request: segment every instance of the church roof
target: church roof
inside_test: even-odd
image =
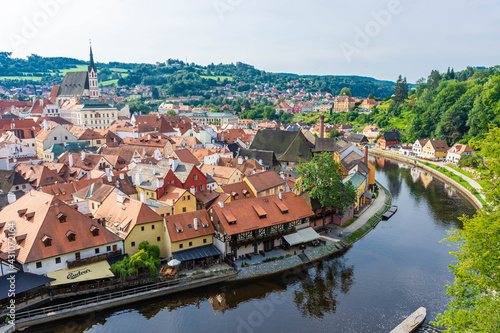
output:
[[[67,72],[60,86],[57,96],[82,96],[85,89],[89,89],[88,71],[77,71],[75,72]]]

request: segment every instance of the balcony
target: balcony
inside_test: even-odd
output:
[[[266,235],[248,238],[249,239],[244,239],[236,241],[230,241],[229,244],[231,248],[239,248],[243,246],[253,245],[255,243],[259,244],[259,243],[267,240],[278,239],[283,236],[292,233],[296,231],[295,227],[293,227],[289,229],[271,233]]]
[[[93,263],[122,255],[122,249],[115,251],[107,253],[105,253],[90,257],[82,259],[80,259],[72,261],[67,261],[67,265],[68,269],[77,267]]]

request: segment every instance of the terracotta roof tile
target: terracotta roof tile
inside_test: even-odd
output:
[[[166,217],[166,223],[169,235],[172,242],[176,242],[194,238],[206,236],[214,234],[214,228],[210,220],[210,218],[206,210],[201,210],[193,212],[178,214]],[[194,227],[197,222],[197,228]],[[182,230],[182,232],[178,232],[178,230]]]

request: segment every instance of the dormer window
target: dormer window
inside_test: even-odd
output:
[[[92,225],[90,229],[91,234],[92,232],[93,237],[99,236],[99,228],[94,225]]]
[[[43,239],[42,237],[42,242],[43,242],[45,247],[50,247],[52,244],[52,240],[50,236],[46,235],[44,235]]]
[[[21,217],[27,212],[27,209],[20,209],[22,210],[18,210],[18,214],[20,218]]]
[[[175,223],[175,226],[177,233],[182,233],[183,231],[182,225],[178,223]]]
[[[25,217],[27,221],[31,221],[35,214],[35,212],[29,212],[31,213],[27,213],[26,212]]]
[[[27,235],[25,234],[21,235],[19,235],[15,237],[16,241],[17,244],[19,245],[26,239]]]
[[[57,219],[58,218],[60,223],[65,223],[66,221],[66,215],[64,213],[60,213],[57,215]]]
[[[68,230],[70,231],[67,231],[66,235],[68,239],[69,242],[74,242],[76,239],[76,233],[74,231]]]

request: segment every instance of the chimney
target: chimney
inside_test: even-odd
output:
[[[133,185],[137,185],[136,186],[141,184],[142,182],[142,173],[139,172],[135,174],[135,184]]]
[[[108,177],[110,177],[110,169],[111,168],[107,167],[105,169],[105,175]]]
[[[85,159],[85,155],[86,155],[85,151],[81,151],[81,160],[84,161]]]
[[[125,173],[121,173],[119,176],[120,179],[123,180],[125,179],[124,174]]]
[[[245,160],[248,160],[248,156],[245,156]]]
[[[73,167],[74,165],[73,156],[70,152],[68,156],[69,163],[69,167]]]
[[[49,129],[47,120],[44,120],[43,123],[43,128],[45,131],[49,131],[47,130]]]
[[[278,195],[278,197],[281,201],[282,199],[282,195],[281,191]]]
[[[111,183],[112,183],[112,177],[113,176],[109,175],[107,177],[108,182]]]
[[[224,208],[224,203],[221,201],[218,202],[218,203],[220,207],[220,208]]]
[[[148,141],[151,140],[151,136],[152,135],[148,134]]]
[[[7,195],[8,204],[10,204],[17,200],[15,193],[11,192],[10,191]]]
[[[44,104],[44,100],[42,99],[40,99],[40,106],[43,106]]]
[[[320,138],[324,138],[324,117],[325,119],[324,115],[321,115],[320,118],[320,131],[319,136]]]
[[[215,169],[213,167],[211,170],[211,177],[214,177],[215,173]]]
[[[260,165],[263,165],[263,160],[262,159],[258,159],[260,160],[258,161]]]
[[[121,194],[117,194],[117,203],[122,204],[123,204],[123,203],[125,199],[125,195]]]
[[[242,165],[243,163],[243,157],[239,156],[238,159],[238,165]]]
[[[144,192],[140,192],[140,200],[142,203],[146,203],[146,193]]]
[[[364,149],[364,162],[367,167],[368,165],[368,146],[365,146]]]
[[[156,180],[156,187],[158,188],[162,188],[164,184],[164,179],[160,177],[159,176]]]
[[[194,226],[194,230],[197,231],[198,229],[198,222],[197,218],[194,218],[194,224],[193,222]]]

